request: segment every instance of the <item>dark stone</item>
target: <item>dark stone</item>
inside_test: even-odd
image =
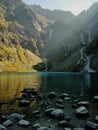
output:
[[[64,119],[64,113],[62,109],[49,108],[49,110],[48,108],[45,112],[45,115],[51,118],[57,119],[61,119],[59,120]]]
[[[34,128],[36,130],[39,128],[40,128],[40,124],[38,123],[34,124],[33,123],[32,128]]]
[[[56,102],[56,103],[61,104],[63,103],[63,100],[59,98]]]
[[[65,108],[64,107],[64,105],[56,103],[55,106],[61,109]]]
[[[76,102],[75,104],[74,102],[71,106],[72,108],[76,108],[77,106]]]
[[[86,106],[86,107],[90,105],[90,102],[88,101],[81,101],[77,103],[79,104],[77,105],[82,106]]]
[[[13,121],[17,121],[22,119],[26,116],[25,115],[17,114],[18,113],[15,113],[11,114],[6,118],[12,121],[13,123]]]
[[[3,125],[3,126],[7,127],[12,126],[13,122],[12,124],[12,121],[8,120],[4,122]]]
[[[83,106],[79,108],[76,110],[76,116],[80,118],[84,118],[88,117],[89,113],[89,111],[87,110],[88,109]]]
[[[23,126],[29,126],[30,124],[30,122],[25,120],[20,120],[18,123],[18,125]]]
[[[45,97],[41,94],[39,94],[38,97],[39,100],[43,100],[44,98]]]
[[[98,130],[98,124],[88,121],[87,120],[86,125],[87,130]]]
[[[50,108],[45,111],[45,115],[51,117],[51,113],[54,109],[55,111],[55,108]]]
[[[30,101],[25,99],[23,99],[19,101],[19,106],[22,107],[26,107],[30,105]]]
[[[70,116],[65,116],[64,119],[65,120],[69,122],[70,122],[71,118]]]
[[[64,113],[62,109],[56,109],[51,112],[51,117],[56,119],[60,119],[60,120],[64,119]]]
[[[98,123],[98,114],[95,119],[95,122]]]
[[[69,97],[69,94],[65,93],[64,93],[62,94],[61,94],[59,98],[63,99],[62,100],[66,97]]]
[[[48,98],[52,99],[56,98],[56,93],[54,92],[50,92],[48,96]]]
[[[94,96],[93,99],[95,102],[98,102],[98,95],[96,96]]]
[[[70,123],[64,120],[63,120],[61,121],[60,121],[58,125],[60,126],[58,127],[70,127],[72,125]]]
[[[7,130],[7,128],[0,124],[0,130]]]

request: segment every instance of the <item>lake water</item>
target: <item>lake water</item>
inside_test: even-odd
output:
[[[59,94],[65,92],[71,93],[74,95],[84,95],[89,94],[93,96],[94,95],[98,94],[98,74],[94,73],[91,74],[87,73],[55,73],[43,72],[41,73],[0,73],[0,104],[5,103],[7,103],[16,99],[17,97],[18,99],[21,95],[21,90],[22,92],[23,88],[30,87],[38,89],[40,89],[41,93],[48,93],[51,91],[53,91]]]
[[[19,112],[22,108],[19,108],[19,106],[17,100],[18,99],[20,98],[22,93],[20,92],[24,89],[22,88],[30,87],[35,88],[38,92],[47,97],[48,94],[52,91],[59,95],[65,92],[70,94],[72,98],[73,97],[77,97],[81,99],[81,96],[83,100],[87,100],[91,101],[93,96],[98,95],[98,74],[96,73],[88,74],[90,73],[57,73],[41,72],[39,73],[0,73],[0,114],[3,114],[15,112]],[[93,104],[90,111],[91,111],[91,117],[89,118],[93,119],[98,112],[98,104],[96,105]],[[68,106],[68,107],[65,108],[66,113],[72,115],[71,111],[74,111],[68,108],[71,106],[71,101]],[[45,99],[51,101],[47,98]],[[37,108],[38,110],[38,105]],[[76,122],[77,124],[77,119]]]

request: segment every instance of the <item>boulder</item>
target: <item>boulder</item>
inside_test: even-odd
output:
[[[63,100],[65,97],[69,97],[69,94],[65,93],[61,94],[59,98]]]
[[[26,107],[30,105],[30,101],[26,99],[23,99],[19,101],[19,106],[22,107]]]
[[[86,125],[87,130],[98,130],[98,124],[88,121],[87,120]]]
[[[8,127],[12,125],[13,124],[12,121],[8,120],[6,121],[2,124],[3,126]]]
[[[64,119],[64,113],[62,109],[56,109],[51,112],[51,117],[57,119]]]
[[[58,127],[67,127],[71,126],[71,124],[65,120],[61,120],[63,121],[60,121],[58,125],[60,126]]]
[[[95,119],[95,122],[98,123],[98,114]]]
[[[54,92],[50,92],[48,96],[48,98],[52,99],[56,98],[56,93]]]
[[[32,128],[36,129],[40,128],[40,124],[38,123],[34,124],[33,124]]]
[[[25,120],[20,120],[18,123],[18,125],[23,126],[27,126],[31,123],[29,121]]]
[[[56,102],[56,103],[61,104],[63,103],[63,100],[59,98]]]
[[[98,95],[97,95],[93,97],[93,100],[97,102],[98,102]]]
[[[64,101],[69,101],[70,99],[70,97],[66,97],[65,96]]]
[[[83,128],[74,128],[74,130],[86,130]]]
[[[64,130],[71,130],[71,128],[64,128]]]
[[[77,109],[76,110],[76,116],[81,117],[79,118],[83,117],[87,117],[89,114],[89,112],[86,107],[82,106]]]
[[[64,107],[64,105],[56,103],[55,106],[61,109],[65,108]]]
[[[49,108],[45,111],[45,115],[51,117],[51,112],[56,109],[54,108]]]
[[[7,130],[7,128],[0,124],[0,130]]]
[[[36,130],[54,130],[51,128],[45,127],[41,127]]]
[[[48,108],[45,112],[45,115],[51,118],[60,119],[64,119],[64,113],[62,109],[49,108],[49,110]]]
[[[17,121],[22,119],[26,116],[25,115],[15,113],[11,114],[6,118],[12,121],[13,123],[13,121]]]
[[[81,106],[85,106],[86,107],[90,105],[90,102],[88,101],[81,101],[77,103],[79,104],[77,105]]]

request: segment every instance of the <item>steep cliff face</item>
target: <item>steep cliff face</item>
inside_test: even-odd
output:
[[[32,69],[32,65],[33,66],[41,62],[42,62],[42,60],[36,56],[31,52],[27,49],[23,49],[22,45],[21,47],[21,42],[20,37],[16,34],[18,33],[13,33],[8,31],[9,29],[8,30],[10,23],[11,22],[6,21],[5,18],[5,8],[1,3],[0,6],[0,72],[5,71],[19,71],[17,72],[26,71],[36,71]]]

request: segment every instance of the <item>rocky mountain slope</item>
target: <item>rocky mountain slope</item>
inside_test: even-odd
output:
[[[27,49],[23,49],[23,47],[21,45],[21,41],[19,35],[13,31],[14,32],[9,31],[9,27],[11,23],[5,19],[6,7],[4,5],[0,4],[0,72],[5,71],[19,71],[17,72],[22,71],[36,71],[31,67],[41,62],[43,61],[34,54]]]
[[[0,59],[0,71],[33,71],[33,69],[40,70],[44,70],[45,68],[42,63],[43,62],[44,62],[46,66],[48,63],[48,71],[81,71],[98,70],[97,64],[98,62],[97,58],[98,56],[97,47],[98,49],[98,27],[97,29],[98,23],[98,2],[93,5],[86,11],[81,12],[78,16],[74,16],[71,12],[67,11],[55,10],[53,11],[41,8],[40,6],[35,6],[37,5],[30,6],[25,4],[20,0],[1,0],[0,3]],[[42,57],[43,61],[41,59]]]

